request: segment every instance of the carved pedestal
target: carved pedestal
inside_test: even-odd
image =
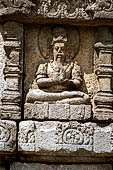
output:
[[[97,95],[96,93],[94,100],[95,105],[94,114],[94,119],[101,120],[113,120],[113,96],[111,88],[112,78],[113,72],[112,57],[113,49],[113,45],[105,45],[101,43],[97,43],[96,45],[95,43],[95,48],[98,53],[99,57],[99,61],[98,66],[96,72],[98,80],[98,84],[99,84]]]
[[[91,105],[77,105],[61,104],[49,104],[45,102],[46,103],[40,104],[34,104],[26,103],[24,107],[24,115],[25,119],[40,119],[45,120],[49,119],[60,120],[87,120],[91,118]]]

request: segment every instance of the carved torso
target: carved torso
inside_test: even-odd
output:
[[[38,70],[36,74],[37,75],[37,79],[45,78],[49,78],[58,79],[61,81],[63,81],[67,79],[70,80],[78,79],[78,80],[82,81],[81,77],[81,73],[80,68],[77,64],[78,63],[69,62],[71,63],[64,63],[63,65],[59,66],[55,65],[54,62],[48,62],[50,63],[40,64]],[[47,88],[47,92],[48,90],[51,91],[59,91],[70,90],[67,87],[60,84],[58,85],[58,84],[51,87]]]

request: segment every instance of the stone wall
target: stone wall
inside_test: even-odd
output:
[[[105,0],[54,0],[1,0],[0,3],[0,170],[46,170],[72,170],[86,170],[112,170],[113,160],[113,58],[113,4],[112,0],[105,1]]]

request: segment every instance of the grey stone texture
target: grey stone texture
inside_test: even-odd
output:
[[[36,76],[37,69],[41,63],[47,63],[46,55],[49,53],[48,48],[48,39],[51,39],[51,30],[55,27],[49,26],[42,26],[35,24],[31,25],[26,25],[25,28],[25,54],[24,65],[25,79],[24,84],[25,98],[30,88],[37,88],[37,84],[35,84],[34,80]],[[77,62],[81,69],[83,81],[82,82],[82,86],[80,90],[85,93],[89,95],[92,99],[97,91],[98,86],[95,74],[94,73],[94,68],[92,64],[94,59],[93,53],[94,51],[93,45],[95,41],[99,41],[98,40],[97,36],[95,36],[95,29],[91,28],[84,27],[82,28],[78,26],[74,27],[73,25],[72,30],[77,29],[79,34],[80,43],[79,44],[79,49],[75,58]],[[71,27],[67,28],[69,27],[64,26],[66,29],[70,34],[68,35],[72,36],[71,31]],[[75,45],[73,42],[73,46],[74,46],[78,45],[77,41]],[[75,47],[72,51],[72,53],[76,51]],[[71,56],[68,53],[67,59]],[[72,43],[72,37],[71,38],[71,45]],[[74,35],[75,39],[76,41],[76,35],[75,37]],[[38,44],[38,39],[40,40]],[[42,53],[41,51],[43,51],[43,55]],[[89,35],[88,37],[86,36]]]
[[[18,144],[19,152],[30,154],[30,152],[36,154],[44,154],[48,155],[52,154],[55,155],[57,154],[61,156],[65,155],[71,157],[73,155],[77,157],[78,153],[82,156],[82,152],[84,149],[84,155],[87,156],[88,152],[91,155],[95,156],[100,154],[102,156],[103,154],[106,158],[106,155],[112,155],[113,151],[113,124],[108,125],[104,125],[93,123],[79,123],[75,121],[64,122],[54,121],[46,121],[42,122],[34,121],[24,121],[20,123],[19,127],[19,131]],[[72,155],[70,155],[71,152]]]
[[[112,165],[108,164],[96,164],[98,165],[94,164],[83,164],[79,165],[81,164],[66,165],[51,165],[53,164],[49,165],[45,164],[33,163],[14,163],[11,165],[11,169],[9,170],[32,170],[30,169],[35,170],[79,170],[77,169],[82,170],[86,170],[84,169],[91,170],[112,170]]]
[[[40,50],[44,58],[48,57],[48,61],[44,63],[41,62],[37,70],[35,75],[35,79],[33,81],[32,86],[27,94],[26,98],[26,102],[29,103],[40,103],[46,102],[51,103],[76,105],[85,104],[89,104],[89,96],[81,90],[79,89],[82,85],[82,81],[83,79],[81,75],[81,70],[79,64],[75,61],[74,60],[76,54],[77,54],[79,46],[79,34],[76,28],[72,27],[65,28],[62,26],[57,26],[53,28],[52,27],[52,31],[50,35],[48,34],[47,33],[46,27],[43,27],[39,35],[39,40],[42,33],[42,37],[43,36],[40,42],[39,43]],[[44,44],[43,42],[47,43],[48,48],[41,46]],[[45,34],[47,35],[46,40],[42,41]],[[47,50],[51,51],[51,53],[47,55]],[[43,51],[44,47],[45,48],[45,54]],[[72,41],[74,36],[75,41]],[[49,38],[50,42],[48,44],[48,40]],[[71,52],[73,53],[69,55],[70,51]],[[73,37],[71,36],[73,32]],[[51,104],[49,108],[51,109]],[[59,107],[58,111],[61,108],[58,106]],[[57,105],[54,105],[54,107],[57,106]],[[36,87],[37,84],[37,89]]]
[[[4,44],[3,33],[3,27],[4,26],[0,25],[0,116],[1,114],[1,104],[2,106],[1,100],[2,96],[6,83],[4,79],[4,77],[3,70],[5,66],[6,56],[4,48]]]
[[[37,19],[41,19],[42,17],[48,19],[48,18],[53,19],[62,19],[64,18],[70,21],[70,22],[73,21],[74,22],[78,20],[79,21],[86,20],[102,19],[107,19],[112,18],[113,14],[112,13],[113,6],[112,8],[112,1],[96,0],[97,1],[90,0],[92,1],[83,1],[85,0],[79,1],[80,0],[76,1],[52,1],[38,0],[40,1],[26,0],[8,1],[4,1],[2,0],[0,3],[0,14],[1,18],[3,16],[12,15],[13,17],[12,16],[13,20],[15,18],[21,19],[22,22],[23,20],[23,19],[28,22],[29,20],[33,22],[34,21],[35,22],[36,21],[35,19],[37,16]]]
[[[16,135],[17,131],[16,122],[12,121],[4,120],[0,120],[0,153],[1,151],[3,155],[4,152],[4,154],[7,153],[5,154],[9,153],[12,154],[10,153],[16,152]]]
[[[24,118],[27,119],[38,119],[45,120],[49,119],[60,120],[87,120],[91,118],[91,105],[77,105],[61,104],[48,104],[47,102],[42,104],[38,104],[26,103],[24,106]]]
[[[27,96],[26,98],[27,102],[31,104],[38,100],[38,102],[48,102],[52,103],[56,102],[58,104],[70,104],[70,111],[68,113],[68,109],[66,109],[65,113],[61,111],[61,108],[57,109],[53,112],[52,105],[48,106],[49,112],[45,107],[44,112],[40,110],[43,113],[34,113],[33,108],[31,112],[28,108],[28,115],[25,109],[25,119],[45,119],[49,117],[49,119],[67,119],[68,116],[70,120],[86,120],[90,118],[91,114],[88,115],[88,109],[86,105],[86,111],[83,111],[83,108],[80,106],[79,110],[77,106],[71,106],[72,105],[77,105],[77,102],[81,102],[81,97],[85,92],[82,104],[86,104],[85,95],[87,93],[90,97],[90,101],[93,107],[93,119],[97,120],[106,121],[113,121],[113,109],[112,78],[112,48],[113,36],[111,31],[109,27],[98,27],[96,34],[94,28],[87,28],[73,27],[72,31],[78,28],[80,43],[77,41],[77,48],[79,43],[79,49],[76,58],[77,64],[75,68],[78,68],[79,64],[81,66],[82,74],[83,79],[82,84],[80,91],[81,92],[78,98],[78,100],[72,97],[70,92],[68,97],[68,93],[64,90],[64,93],[60,92],[57,94],[52,92],[57,88],[52,87],[49,93],[39,90],[38,83],[48,84],[48,82],[45,83],[45,80],[41,80],[41,77],[45,76],[45,68],[49,69],[49,75],[46,70],[46,76],[50,77],[50,71],[54,68],[52,61],[49,63],[46,58],[49,53],[47,46],[47,40],[52,39],[51,36],[52,35],[51,30],[53,29],[52,26],[46,26],[41,28],[37,25],[34,29],[33,27],[26,28],[26,35],[25,39],[28,44],[26,43],[25,68],[26,77],[25,80],[25,93],[28,92]],[[65,27],[66,31],[69,33],[70,27]],[[27,41],[30,37],[33,40],[32,43]],[[37,44],[36,36],[39,38],[39,44]],[[75,95],[80,93],[79,91],[75,92],[74,89]],[[52,62],[53,67],[49,67],[49,64],[51,65]],[[80,76],[78,77],[75,78],[80,80]],[[77,51],[75,48],[71,51]],[[80,70],[81,69],[77,70],[80,75]],[[52,76],[55,77],[55,72]],[[58,78],[61,79],[61,74]],[[85,49],[84,43],[87,47]],[[45,38],[45,44],[43,42]],[[98,42],[95,45],[94,42]],[[30,60],[32,55],[32,61]],[[35,67],[31,67],[32,64]],[[42,114],[46,114],[41,117]],[[87,34],[89,35],[87,39]],[[54,105],[56,107],[59,105]],[[71,99],[68,98],[71,96]],[[88,41],[84,40],[88,39]],[[28,53],[30,49],[30,53]],[[41,73],[41,69],[43,70]],[[44,63],[46,64],[39,64]],[[28,93],[29,88],[30,90]],[[26,110],[26,104],[25,107]],[[28,107],[31,108],[31,106]],[[48,117],[47,115],[48,111]]]
[[[15,157],[15,153],[19,151],[20,160],[27,161],[60,162],[68,163],[73,162],[94,162],[98,163],[103,162],[113,162],[113,72],[113,21],[113,0],[1,0],[0,3],[0,89],[0,161],[11,160]],[[22,169],[65,169],[112,170],[111,164],[89,164],[57,165],[12,163],[11,170]],[[17,130],[18,125],[18,120],[20,121],[19,126],[19,133]],[[1,170],[6,166],[0,164]],[[22,74],[25,76],[23,81]],[[24,117],[24,121],[20,120]],[[12,120],[17,121],[17,123]]]
[[[113,71],[112,66],[113,68],[112,57],[112,51],[113,47],[112,43],[113,39],[113,35],[112,34],[107,27],[103,27],[103,29],[101,29],[101,38],[101,42],[96,43],[94,46],[96,52],[99,57],[97,67],[95,71],[95,72],[97,76],[98,82],[99,88],[98,86],[98,91],[94,98],[94,105],[95,103],[94,112],[94,119],[99,120],[106,120],[108,121],[113,119],[113,101],[112,86],[112,81]],[[106,43],[108,39],[109,37],[109,43]],[[102,39],[102,37],[103,37],[105,38]]]
[[[1,82],[0,89],[0,99],[1,103],[0,118],[2,119],[6,119],[17,120],[21,118],[21,107],[22,89],[22,78],[21,71],[22,73],[23,48],[23,25],[19,23],[15,22],[7,22],[1,27],[3,27],[3,31],[0,32],[3,38],[2,39],[0,47],[1,47],[2,57],[0,63],[1,65],[0,70],[1,68],[0,75],[1,74],[0,78]],[[5,58],[4,56],[5,54]]]

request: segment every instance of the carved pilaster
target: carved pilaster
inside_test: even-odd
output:
[[[113,118],[113,96],[111,88],[112,80],[113,68],[112,61],[113,45],[111,44],[108,45],[107,43],[106,45],[104,44],[99,42],[94,45],[95,49],[98,54],[99,59],[98,61],[98,65],[96,71],[96,73],[98,81],[98,91],[96,95],[95,94],[94,102],[95,106],[94,111],[94,119],[103,120],[112,120]]]
[[[6,87],[3,93],[2,102],[2,111],[1,118],[12,119],[20,119],[21,117],[21,108],[20,104],[21,102],[21,71],[22,53],[22,43],[23,29],[22,25],[15,22],[9,22],[4,25],[4,39],[5,37],[4,46],[7,55],[7,59],[5,65],[4,72],[4,76],[6,83]]]

